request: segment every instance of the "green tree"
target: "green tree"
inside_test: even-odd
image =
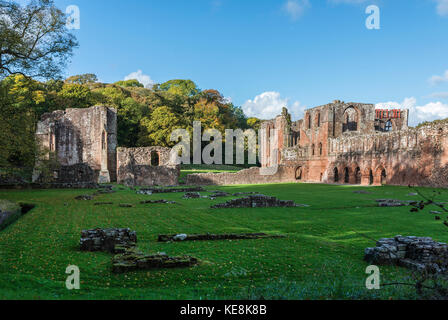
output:
[[[138,80],[133,79],[131,80],[125,80],[116,82],[115,85],[121,86],[127,88],[132,88],[136,87],[140,88],[144,88],[144,85],[139,82]]]
[[[79,84],[71,84],[65,83],[62,88],[57,94],[59,98],[63,99],[63,102],[66,108],[86,108],[91,107],[94,103],[93,96],[91,90],[87,86]]]
[[[54,4],[52,0],[33,0],[27,5],[22,7],[14,1],[8,0],[0,0],[0,39],[0,78],[13,74],[20,74],[37,78],[53,78],[58,77],[72,54],[74,48],[78,45],[76,39],[66,28],[66,16]]]
[[[118,145],[128,147],[136,147],[139,136],[140,128],[140,121],[150,112],[147,106],[139,103],[132,98],[128,97],[122,102],[117,114],[118,122],[117,134],[118,136]]]
[[[94,83],[96,83],[98,80],[97,76],[94,74],[81,74],[83,75],[78,75],[72,76],[66,79],[65,82],[69,84],[77,84],[84,85]]]
[[[152,113],[150,117],[146,117],[142,118],[140,123],[142,128],[138,142],[139,146],[160,146],[171,147],[175,145],[170,140],[171,133],[176,129],[181,127],[179,118],[176,114],[172,112],[170,108],[166,106],[162,106],[155,109]]]

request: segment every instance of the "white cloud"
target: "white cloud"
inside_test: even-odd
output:
[[[432,76],[429,80],[430,84],[435,85],[437,85],[444,82],[448,82],[448,70],[446,70],[444,74],[442,76],[438,75],[436,75]]]
[[[441,16],[448,16],[448,0],[436,0],[437,2],[437,13]]]
[[[265,92],[257,96],[252,100],[247,101],[242,105],[243,110],[248,117],[256,117],[265,120],[272,119],[281,114],[283,107],[287,107],[292,116],[293,120],[297,120],[302,118],[305,107],[300,104],[300,102],[296,101],[291,104],[289,103],[289,99],[285,98],[282,98],[279,92],[274,92]]]
[[[136,72],[131,73],[124,78],[125,82],[127,80],[137,80],[145,86],[145,88],[152,88],[152,87],[155,83],[156,82],[152,80],[149,75],[147,75],[143,74],[142,70],[139,70]]]
[[[431,121],[439,119],[443,119],[448,118],[448,104],[440,102],[431,102],[421,106],[417,105],[417,100],[413,97],[407,98],[401,103],[395,102],[388,102],[375,104],[377,109],[410,109],[410,114],[409,125],[414,126],[425,121]]]
[[[289,0],[284,4],[283,9],[290,17],[294,21],[301,17],[306,9],[311,6],[309,0]]]

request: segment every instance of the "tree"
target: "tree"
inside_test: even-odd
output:
[[[138,80],[132,79],[130,80],[125,80],[116,82],[115,85],[121,86],[127,88],[144,88],[144,85],[139,82]]]
[[[123,101],[118,109],[118,116],[117,114],[118,122],[117,134],[118,142],[118,146],[136,147],[139,135],[140,129],[140,122],[142,118],[148,114],[148,107],[135,101],[133,98],[129,97]]]
[[[144,117],[141,121],[142,130],[138,142],[139,146],[159,146],[172,147],[175,143],[170,141],[171,134],[174,130],[179,128],[180,120],[178,116],[170,110],[170,108],[166,106],[162,106],[155,109],[152,113],[150,117]]]
[[[79,84],[84,85],[94,83],[96,83],[98,80],[97,76],[94,74],[81,74],[83,75],[78,75],[72,76],[66,79],[65,82],[71,84]]]
[[[65,108],[86,108],[90,107],[94,104],[93,101],[93,96],[91,90],[86,86],[79,84],[64,84],[62,88],[58,93],[58,97],[62,98],[64,101]]]
[[[49,79],[59,77],[74,49],[78,44],[74,36],[67,31],[65,14],[54,5],[53,0],[33,0],[27,5],[23,7],[11,0],[0,0],[0,79],[12,74],[21,74],[29,77]]]
[[[164,83],[159,86],[159,90],[166,91],[172,94],[177,95],[191,97],[198,94],[200,90],[194,82],[190,80],[181,80],[177,79],[175,80],[171,80]]]

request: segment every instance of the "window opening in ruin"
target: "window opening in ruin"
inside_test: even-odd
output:
[[[371,169],[369,172],[369,185],[372,185],[374,183],[374,179],[373,172]]]
[[[312,148],[312,156],[316,155],[315,154],[315,146],[313,143]]]
[[[154,151],[152,152],[151,153],[151,166],[160,166],[160,156],[158,152]]]
[[[317,127],[320,127],[321,123],[321,117],[320,113],[318,113],[317,118]]]
[[[354,107],[350,107],[345,111],[344,115],[343,132],[352,131],[357,131],[358,129],[358,117],[357,112]]]
[[[311,129],[312,126],[311,115],[308,115],[307,119],[308,117],[308,129]]]
[[[361,184],[361,171],[359,167],[357,167],[355,171],[355,178],[356,184]]]
[[[296,180],[302,180],[303,171],[302,167],[298,167],[296,170]]]
[[[106,135],[104,131],[102,133],[102,150],[105,150],[106,148]]]
[[[53,132],[51,132],[50,135],[50,139],[49,146],[50,152],[56,151],[55,150],[55,146],[54,139],[55,137]]]
[[[388,132],[392,131],[392,124],[391,120],[388,120],[386,123],[385,127],[385,131]]]
[[[323,150],[322,143],[320,143],[319,146],[319,155],[322,156]]]
[[[349,169],[347,168],[345,168],[344,171],[344,181],[345,183],[349,183],[350,179],[349,173]]]
[[[334,182],[337,183],[339,182],[339,173],[337,168],[334,168]]]
[[[381,183],[382,185],[386,184],[387,180],[387,174],[385,169],[384,168],[381,172]]]

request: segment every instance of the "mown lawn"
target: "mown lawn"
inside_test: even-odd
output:
[[[304,184],[272,184],[266,185],[219,187],[209,187],[208,190],[223,190],[232,193],[254,191],[303,204],[309,204],[308,208],[290,208],[210,209],[211,204],[229,199],[207,200],[181,200],[183,194],[159,194],[150,196],[138,195],[130,189],[120,190],[113,194],[99,196],[92,201],[75,201],[75,196],[94,192],[94,190],[0,190],[0,198],[35,203],[37,207],[0,233],[0,299],[268,299],[414,299],[415,295],[413,288],[389,286],[375,292],[365,289],[367,263],[363,261],[364,248],[375,245],[372,239],[402,235],[430,236],[439,241],[448,241],[448,228],[429,214],[409,212],[409,208],[377,208],[373,199],[386,198],[405,200],[419,199],[408,195],[413,190],[403,187],[375,187],[369,188]],[[124,274],[111,274],[111,255],[106,253],[86,253],[79,250],[80,230],[98,227],[128,227],[137,231],[140,249],[146,252],[165,252],[170,255],[188,254],[201,259],[201,265],[188,269],[143,271]],[[227,233],[262,232],[287,235],[285,239],[167,243],[157,243],[157,235],[164,233]],[[81,271],[81,291],[68,291],[65,287],[67,265],[78,265]],[[411,274],[405,269],[394,267],[381,267],[382,282],[405,280]],[[146,199],[164,199],[178,201],[177,205],[142,205],[138,202]],[[115,205],[93,206],[96,201],[112,201]],[[119,208],[118,203],[134,203],[136,208]],[[373,194],[355,194],[354,190],[368,190]]]

